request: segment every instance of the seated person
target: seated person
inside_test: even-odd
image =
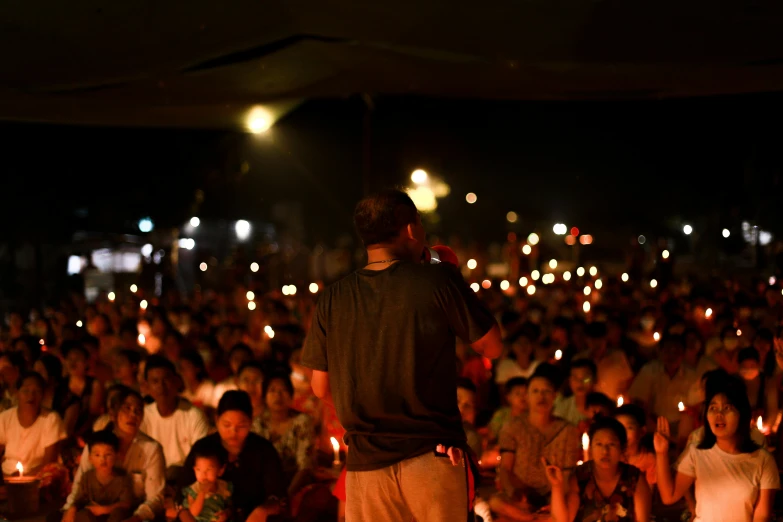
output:
[[[739,350],[738,361],[740,367],[739,374],[746,386],[748,398],[753,412],[753,419],[762,418],[762,422],[774,423],[778,413],[778,392],[776,379],[767,377],[761,370],[761,359],[758,351],[753,346]]]
[[[220,400],[225,392],[238,389],[238,381],[239,371],[244,364],[252,360],[254,356],[252,350],[247,344],[241,343],[234,344],[229,352],[228,358],[231,374],[229,377],[216,384],[214,388],[214,393],[211,406],[216,408]]]
[[[650,520],[651,502],[651,491],[644,475],[635,467],[623,461],[627,441],[625,430],[617,420],[609,417],[603,417],[596,420],[591,426],[589,434],[592,443],[590,447],[591,457],[589,461],[578,466],[569,479],[565,477],[560,467],[546,463],[547,477],[552,487],[552,497],[551,510],[553,519],[559,521],[589,522],[603,520],[646,522]]]
[[[150,394],[156,402],[146,406],[140,430],[161,443],[164,453],[168,478],[173,479],[176,473],[176,468],[182,466],[194,443],[208,434],[208,421],[201,411],[186,400],[178,397],[177,377],[174,365],[170,360],[158,355],[152,355],[147,360],[145,367],[145,376]]]
[[[489,439],[491,443],[495,443],[498,439],[501,430],[505,423],[511,418],[519,417],[527,411],[527,393],[528,379],[521,377],[514,377],[507,381],[505,387],[505,394],[507,406],[499,408],[494,414],[489,424]]]
[[[573,425],[553,415],[553,404],[557,386],[557,369],[550,364],[541,364],[529,381],[527,398],[529,411],[520,417],[509,420],[501,431],[500,438],[501,462],[499,475],[502,493],[493,497],[490,503],[493,511],[512,520],[530,520],[531,514],[549,503],[548,498],[550,487],[541,459],[545,458],[552,464],[564,469],[572,469],[582,457],[581,435]]]
[[[457,380],[457,402],[467,439],[468,445],[473,452],[477,459],[482,457],[483,447],[482,439],[478,432],[474,426],[476,414],[475,402],[476,398],[476,390],[475,386],[471,380],[466,378],[462,378]]]
[[[100,431],[106,428],[111,422],[111,413],[114,409],[119,398],[122,393],[122,391],[129,388],[121,384],[112,384],[106,391],[106,413],[102,415],[94,422],[93,427],[94,432]]]
[[[135,390],[139,391],[139,369],[142,361],[140,351],[133,349],[122,349],[114,356],[113,363],[113,376],[114,382]]]
[[[185,488],[182,493],[183,501],[182,506],[187,509],[197,522],[224,522],[229,519],[230,515],[232,484],[220,478],[225,471],[228,458],[227,450],[216,445],[215,447],[203,447],[194,451],[194,465],[193,469],[196,481],[191,485]]]
[[[586,399],[589,394],[594,391],[597,373],[597,368],[594,362],[589,359],[577,359],[572,362],[569,373],[569,385],[572,395],[566,399],[559,395],[555,402],[554,414],[576,426],[582,421],[588,418],[588,408],[586,404]]]
[[[540,327],[532,323],[525,323],[515,332],[509,335],[505,341],[510,347],[509,357],[500,360],[496,367],[495,376],[495,382],[499,385],[504,385],[510,378],[517,377],[522,377],[529,378],[534,372],[540,362],[535,359],[535,351],[540,335]]]
[[[180,395],[189,401],[195,406],[202,409],[211,406],[214,394],[215,383],[208,376],[207,370],[202,355],[196,350],[187,350],[181,353],[179,364],[180,374],[185,388]]]
[[[115,467],[119,445],[119,438],[110,431],[100,431],[92,434],[88,439],[89,460],[92,468],[83,475],[71,506],[64,514],[63,521],[87,522],[122,522],[132,516],[133,486],[130,478],[124,470]]]
[[[144,404],[141,395],[133,389],[123,387],[112,407],[111,413],[112,421],[104,430],[113,432],[120,441],[116,466],[124,470],[132,478],[134,493],[134,511],[132,519],[136,522],[153,520],[163,515],[163,495],[165,487],[165,463],[162,449],[159,443],[139,430],[144,414]],[[72,490],[63,508],[65,513],[73,506],[83,478],[92,468],[88,448],[85,448],[76,471]]]
[[[56,463],[58,456],[58,444],[66,438],[65,428],[58,414],[41,406],[45,384],[44,380],[38,373],[29,372],[22,375],[19,381],[18,398],[18,406],[11,408],[0,413],[0,453],[5,452],[2,467],[3,475],[8,476],[17,473],[17,463],[21,463],[27,476],[35,476],[47,465]]]
[[[581,421],[577,426],[579,433],[585,433],[589,430],[589,426],[599,417],[611,417],[615,409],[615,403],[607,396],[599,392],[590,392],[585,399],[585,405],[587,412],[587,417]]]
[[[626,428],[627,444],[624,461],[642,470],[650,487],[656,483],[655,453],[651,443],[651,438],[647,437],[646,418],[646,413],[639,405],[627,404],[615,410],[614,417]]]

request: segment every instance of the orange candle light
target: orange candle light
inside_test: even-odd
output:
[[[584,433],[582,437],[582,441],[583,455],[584,453],[583,459],[585,462],[589,460],[589,450],[590,438],[588,434]]]
[[[335,437],[331,437],[330,440],[334,451],[334,455],[333,466],[339,467],[341,463],[340,458],[340,445],[338,441]]]

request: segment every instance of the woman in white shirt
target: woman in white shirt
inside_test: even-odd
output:
[[[18,392],[19,405],[0,413],[0,453],[5,450],[2,466],[3,474],[7,476],[16,473],[17,462],[22,464],[26,475],[35,475],[46,465],[56,462],[58,455],[58,443],[66,437],[64,426],[58,414],[41,406],[45,384],[44,379],[34,371],[22,375]]]
[[[772,456],[752,441],[750,433],[751,423],[751,410],[744,384],[738,377],[732,376],[726,378],[707,391],[703,441],[697,446],[688,448],[677,468],[676,478],[672,480],[668,455],[670,430],[668,421],[662,417],[658,419],[658,430],[654,437],[658,486],[662,500],[667,504],[676,503],[695,482],[696,515],[695,522],[762,522],[771,520],[775,491],[781,487],[776,464]]]
[[[163,515],[163,497],[165,485],[165,462],[161,445],[140,430],[144,412],[144,403],[139,393],[126,387],[118,395],[115,408],[111,412],[112,422],[105,428],[113,430],[121,442],[117,457],[117,466],[125,470],[132,479],[135,499],[140,502],[129,522],[135,522],[152,520]],[[83,474],[91,468],[88,449],[86,446],[75,475],[72,490],[65,504],[63,522],[72,522],[68,509],[73,505]]]

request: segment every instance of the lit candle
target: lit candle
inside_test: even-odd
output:
[[[562,350],[558,349],[555,353],[555,360],[560,361],[562,358],[563,353]]]
[[[24,468],[21,462],[19,460],[16,465],[16,468],[19,472],[19,476],[22,477],[23,477],[24,472]]]
[[[578,466],[582,465],[584,462],[581,460],[580,459],[577,463]]]
[[[340,459],[340,445],[338,441],[335,437],[331,437],[330,439],[334,451],[334,455],[333,466],[338,467],[341,465]]]
[[[622,395],[620,395],[617,400],[617,407],[619,407],[623,406],[624,403],[624,399]]]
[[[763,422],[762,416],[759,416],[757,419],[756,427],[761,433],[765,433],[765,428]]]
[[[582,437],[582,445],[584,457],[583,460],[588,462],[589,458],[588,449],[589,449],[590,439],[589,435],[585,432]]]
[[[685,411],[685,409],[686,409],[684,404],[681,400],[678,404],[678,410],[681,412]]]
[[[656,342],[658,342],[660,339],[660,334],[658,332],[654,332],[653,337]]]

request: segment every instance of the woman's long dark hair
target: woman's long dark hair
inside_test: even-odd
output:
[[[111,400],[109,406],[109,413],[112,420],[107,425],[103,430],[113,431],[115,427],[115,420],[122,406],[129,397],[135,397],[144,405],[143,399],[140,393],[124,385],[119,385],[117,394]]]
[[[726,396],[727,402],[737,409],[740,417],[736,434],[738,441],[738,448],[741,453],[752,453],[760,448],[752,439],[750,434],[752,418],[752,412],[745,385],[741,378],[721,372],[708,377],[706,385],[706,398],[703,411],[704,431],[704,436],[697,448],[702,450],[711,449],[718,441],[707,419],[707,412],[712,401],[716,396],[722,394]]]

